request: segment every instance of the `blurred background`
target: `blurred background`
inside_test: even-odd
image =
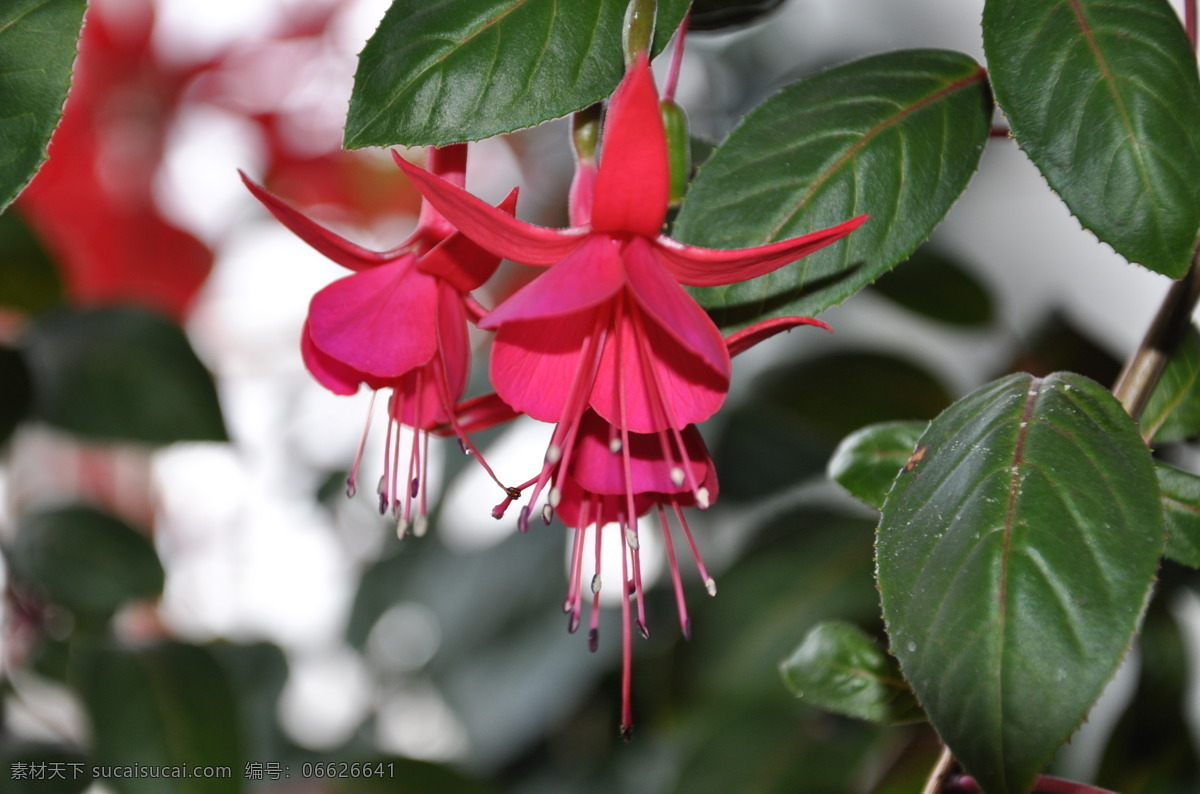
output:
[[[717,460],[721,501],[689,519],[721,592],[714,600],[687,570],[694,640],[681,641],[660,547],[643,540],[652,638],[635,642],[635,740],[619,742],[619,614],[605,610],[597,654],[565,629],[566,535],[558,524],[515,536],[515,517],[491,519],[496,489],[450,445],[435,445],[431,468],[439,500],[428,537],[400,542],[367,488],[348,500],[343,484],[368,418],[369,395],[333,397],[305,373],[297,344],[310,296],[343,273],[272,220],[239,183],[238,168],[323,223],[370,249],[395,246],[413,227],[420,200],[384,151],[338,149],[357,56],[388,0],[90,0],[73,89],[47,165],[0,223],[0,538],[4,563],[0,777],[6,791],[119,792],[905,792],[919,789],[939,750],[929,727],[878,728],[821,713],[791,698],[777,669],[816,621],[844,618],[883,637],[872,573],[873,514],[826,480],[823,469],[840,438],[871,421],[929,418],[974,387],[1005,372],[1072,369],[1109,384],[1146,329],[1169,281],[1128,264],[1082,229],[1009,139],[992,138],[974,181],[927,246],[876,285],[822,316],[837,332],[795,331],[739,357],[728,406],[702,430]],[[865,54],[908,47],[944,47],[983,59],[978,23],[983,0],[783,0],[761,18],[689,36],[678,96],[698,136],[716,142],[761,99],[795,78]],[[1200,791],[1199,600],[1193,573],[1168,566],[1139,643],[1084,729],[1056,759],[1056,771],[1125,792]],[[520,183],[522,218],[563,225],[571,156],[561,120],[472,146],[468,187],[493,202]],[[518,481],[539,467],[549,428],[527,419],[478,439],[502,477]],[[230,765],[233,780],[90,780],[76,765]],[[324,780],[303,765],[331,761],[385,764],[383,777]],[[383,421],[368,431],[362,482],[373,483],[382,466]],[[484,304],[492,305],[530,274],[509,265]],[[65,765],[65,780],[18,778],[35,763]],[[1183,443],[1171,454],[1195,466],[1195,448]],[[479,365],[471,393],[488,390]]]

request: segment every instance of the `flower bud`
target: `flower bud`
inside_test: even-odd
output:
[[[626,65],[632,64],[636,60],[638,53],[645,52],[648,56],[653,38],[656,12],[656,0],[630,0],[625,17],[623,31],[623,43]]]
[[[670,203],[675,206],[681,200],[686,187],[691,168],[691,160],[690,141],[686,115],[680,106],[672,100],[662,100],[660,106],[668,149],[668,156],[670,175]]]

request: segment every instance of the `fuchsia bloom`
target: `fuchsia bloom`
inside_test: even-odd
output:
[[[682,429],[677,446],[663,433],[635,433],[616,427],[589,409],[580,419],[572,444],[552,468],[550,500],[562,522],[574,530],[567,595],[562,609],[569,615],[569,632],[579,629],[584,598],[583,563],[588,532],[592,533],[596,572],[590,584],[592,597],[588,641],[593,652],[598,646],[600,571],[603,527],[616,524],[622,543],[622,591],[636,601],[637,617],[632,619],[629,597],[622,598],[622,735],[628,737],[632,723],[632,628],[635,624],[644,638],[649,636],[644,607],[638,518],[655,509],[671,572],[681,629],[685,638],[690,638],[690,624],[671,531],[671,515],[685,538],[709,595],[716,595],[716,581],[708,574],[682,509],[694,505],[704,508],[717,498],[718,486],[715,468],[699,432],[693,424]],[[829,326],[809,317],[787,317],[765,321],[733,335],[722,343],[731,357],[770,336],[799,325]]]
[[[750,249],[714,250],[684,245],[660,233],[668,207],[669,165],[657,93],[646,56],[642,53],[631,67],[610,101],[601,142],[601,155],[588,202],[592,173],[578,173],[572,196],[572,227],[559,230],[531,225],[497,210],[454,184],[397,159],[423,194],[458,230],[495,254],[521,263],[550,268],[482,319],[479,327],[497,330],[489,369],[496,392],[514,408],[544,421],[558,422],[530,503],[535,504],[563,450],[574,446],[584,414],[590,409],[612,425],[632,433],[669,435],[678,455],[686,451],[681,430],[712,415],[726,397],[730,375],[729,353],[716,326],[680,285],[702,286],[725,285],[763,275],[844,237],[864,222],[866,215],[804,236]],[[687,481],[697,505],[706,506],[701,485],[690,476]],[[527,525],[530,506],[522,510],[521,528]]]
[[[312,299],[302,338],[302,352],[307,368],[320,383],[338,395],[354,394],[362,383],[374,390],[391,389],[384,471],[379,487],[381,513],[390,506],[399,516],[399,530],[402,535],[411,527],[416,534],[424,534],[426,501],[425,476],[429,430],[449,423],[466,448],[471,444],[457,426],[455,404],[465,390],[469,367],[468,318],[478,320],[484,311],[468,294],[492,276],[500,259],[456,232],[454,225],[424,201],[416,229],[408,239],[390,251],[376,252],[361,248],[318,225],[244,176],[247,187],[280,221],[318,251],[354,273],[320,290]],[[466,144],[429,150],[430,171],[461,188],[465,181]],[[415,430],[405,461],[401,460],[400,424]],[[362,443],[347,484],[349,494],[354,495]],[[495,211],[512,213],[517,195],[514,190]],[[407,476],[400,480],[400,468],[407,462]]]

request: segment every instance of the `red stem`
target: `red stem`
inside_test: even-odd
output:
[[[688,30],[690,13],[685,16],[676,33],[676,38],[670,67],[663,94],[664,100],[673,101],[677,85],[684,49],[684,43]]]
[[[1185,0],[1184,5],[1185,27],[1186,33],[1194,50],[1197,42],[1197,0]]]

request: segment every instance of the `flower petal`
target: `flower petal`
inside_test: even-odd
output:
[[[610,101],[605,120],[592,214],[592,227],[599,231],[621,231],[653,237],[660,233],[668,207],[670,180],[666,140],[653,76],[646,56],[643,52],[631,66]]]
[[[626,282],[619,253],[613,240],[604,235],[593,235],[567,256],[512,295],[479,322],[479,327],[486,330],[498,328],[505,323],[566,315],[590,308],[610,299]]]
[[[799,237],[752,248],[723,250],[689,246],[660,234],[656,239],[658,253],[676,280],[690,286],[719,286],[744,281],[773,271],[846,236],[864,223],[869,216],[861,215],[843,223]]]
[[[623,251],[626,275],[632,293],[640,305],[652,319],[679,342],[709,364],[716,373],[728,379],[730,372],[729,354],[724,341],[712,320],[673,278],[655,255],[652,246],[643,238],[632,238]]]
[[[508,323],[499,328],[495,337],[490,358],[490,378],[499,396],[514,409],[543,421],[555,422],[560,419],[578,368],[583,348],[589,335],[596,332],[599,319],[599,310],[592,309],[573,314],[534,321]]]
[[[526,223],[494,207],[471,194],[407,162],[393,151],[394,159],[429,203],[462,233],[496,255],[529,265],[549,265],[560,260],[578,245],[587,230],[581,229],[557,230]]]
[[[708,472],[710,461],[706,447],[694,427],[690,426],[682,433],[687,461],[677,461],[678,448],[672,439],[668,439],[671,460],[664,456],[662,439],[656,434],[630,433],[628,446],[631,478],[630,489],[633,494],[651,493],[673,494],[691,490],[686,479],[677,481],[671,474],[675,466],[686,464],[691,470],[695,482],[702,483]],[[626,493],[623,452],[611,452],[610,441],[618,431],[591,410],[581,418],[579,436],[571,458],[571,474],[584,490],[597,494],[621,495]]]
[[[730,357],[735,356],[755,345],[779,333],[801,325],[810,325],[819,327],[832,332],[832,328],[826,323],[811,317],[791,316],[769,319],[752,325],[726,337],[725,341]]]
[[[623,393],[626,426],[631,432],[653,433],[671,426],[681,429],[688,424],[703,421],[716,412],[725,398],[730,378],[717,374],[708,363],[682,345],[656,323],[645,323],[645,336],[639,336],[626,311],[621,317],[621,327],[608,335],[589,403],[604,419],[621,426],[621,401]],[[646,352],[651,376],[647,377],[640,362],[641,350]]]
[[[307,369],[319,383],[334,393],[340,395],[350,395],[355,394],[364,378],[363,374],[319,350],[312,341],[307,323],[303,330],[301,340],[301,351],[303,360]]]
[[[466,389],[470,366],[470,343],[468,333],[468,324],[461,296],[452,286],[446,283],[439,283],[437,328],[439,349],[451,405],[457,403]],[[441,421],[449,421],[449,416],[445,415]]]
[[[437,307],[436,280],[412,269],[412,256],[395,263],[354,274],[334,282],[317,293],[310,304],[308,323],[311,339],[322,352],[366,374],[387,378],[398,377],[428,362],[435,352],[437,341],[435,327]]]
[[[445,147],[431,147],[427,148],[427,171],[460,188],[465,187],[465,174],[467,162],[467,143],[450,145]],[[427,245],[435,245],[455,232],[455,227],[427,201],[422,201],[415,237],[419,237],[425,241]]]
[[[255,197],[283,224],[317,251],[338,264],[351,270],[360,271],[394,260],[398,255],[394,252],[382,253],[363,248],[324,228],[254,182],[244,173],[239,171],[243,182]]]
[[[499,264],[501,258],[486,250],[461,233],[453,233],[417,260],[417,269],[451,284],[462,293],[470,292],[483,284],[493,275]],[[515,208],[518,191],[515,187],[497,208],[511,215]]]
[[[510,421],[520,416],[520,412],[515,410],[501,399],[498,394],[492,392],[460,403],[455,411],[459,426],[462,432],[469,435]],[[448,422],[433,429],[434,434],[440,436],[453,436],[456,432]]]

